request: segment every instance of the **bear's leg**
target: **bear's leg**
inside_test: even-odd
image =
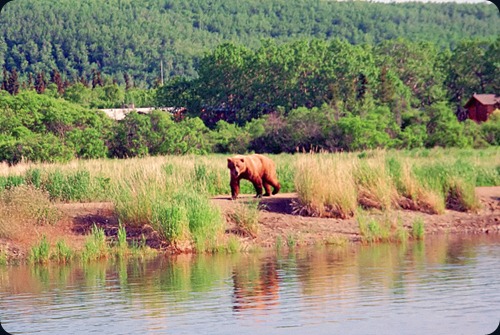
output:
[[[263,182],[263,186],[265,190],[265,192],[264,196],[271,196],[271,192],[270,189],[271,185],[265,180]]]
[[[232,200],[234,200],[238,197],[239,193],[240,186],[240,182],[238,179],[234,179],[232,177],[230,183],[232,198]]]
[[[256,196],[254,197],[258,198],[262,197],[262,180],[257,180],[252,182],[256,191]]]
[[[273,188],[274,189],[272,193],[273,195],[277,194],[280,190],[281,187],[279,182],[275,179],[273,180],[269,180],[267,181]]]

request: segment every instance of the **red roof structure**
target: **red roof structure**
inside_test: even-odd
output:
[[[487,121],[490,114],[496,109],[500,109],[500,96],[495,94],[474,94],[464,106],[468,111],[468,118],[477,122],[482,122]]]

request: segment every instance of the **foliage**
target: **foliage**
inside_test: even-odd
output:
[[[496,7],[485,4],[411,3],[344,2],[295,0],[291,1],[275,0],[264,2],[254,0],[238,3],[226,0],[162,1],[152,2],[124,0],[107,3],[95,0],[88,0],[83,3],[66,0],[48,1],[40,0],[33,3],[18,1],[10,2],[3,8],[0,23],[3,33],[0,39],[0,65],[5,65],[9,71],[15,68],[21,73],[44,74],[46,81],[56,68],[64,80],[91,82],[99,87],[98,73],[110,75],[121,84],[128,80],[129,86],[153,85],[160,78],[160,62],[163,61],[164,74],[168,78],[175,76],[196,77],[196,63],[204,52],[226,41],[234,41],[253,48],[258,47],[263,39],[271,38],[281,42],[302,38],[332,39],[341,37],[353,44],[372,43],[403,37],[417,41],[431,41],[442,47],[454,47],[464,38],[498,36],[500,29],[491,23],[498,19]]]
[[[75,157],[88,158],[98,158],[106,155],[105,142],[112,121],[106,117],[103,113],[86,109],[59,98],[54,98],[44,95],[40,95],[33,91],[25,90],[14,96],[0,94],[0,107],[2,111],[0,115],[0,160],[14,164],[24,160],[35,162],[39,161],[48,162],[65,162]]]

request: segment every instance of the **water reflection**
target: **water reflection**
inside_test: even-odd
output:
[[[266,310],[278,304],[279,280],[276,257],[266,257],[263,259],[259,259],[256,265],[255,258],[253,261],[247,260],[241,262],[235,266],[232,274],[233,284],[233,310],[238,311],[246,309],[253,309]]]
[[[476,237],[429,238],[424,242],[401,245],[385,245],[306,249],[286,254],[253,254],[204,256],[184,255],[171,258],[161,257],[152,260],[116,261],[58,266],[24,266],[0,268],[0,320],[8,332],[64,334],[70,326],[73,333],[104,332],[108,334],[151,333],[160,334],[183,333],[207,333],[209,329],[217,329],[216,333],[301,333],[305,332],[320,333],[342,332],[366,334],[392,334],[424,332],[487,333],[492,331],[498,319],[497,311],[500,304],[500,284],[495,280],[500,274],[500,235]]]

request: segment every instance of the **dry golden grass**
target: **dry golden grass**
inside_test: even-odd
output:
[[[14,238],[25,232],[25,228],[33,225],[54,224],[61,218],[61,214],[50,200],[47,193],[29,186],[21,186],[6,190],[0,194],[0,237]]]
[[[431,214],[442,214],[445,210],[445,203],[443,195],[433,189],[424,187],[414,174],[412,170],[411,162],[407,159],[405,159],[402,165],[400,181],[401,185],[399,203],[400,206],[407,209],[417,210]]]
[[[308,154],[298,157],[296,166],[295,184],[298,196],[299,203],[297,209],[298,212],[316,216],[327,217],[349,218],[353,216],[357,205],[357,192],[352,173],[354,164],[353,159],[344,159],[339,155]]]
[[[378,154],[373,157],[357,160],[353,172],[356,185],[358,189],[358,203],[365,208],[375,208],[383,210],[387,210],[393,207],[397,204],[398,194],[397,190],[386,166],[384,154]]]

